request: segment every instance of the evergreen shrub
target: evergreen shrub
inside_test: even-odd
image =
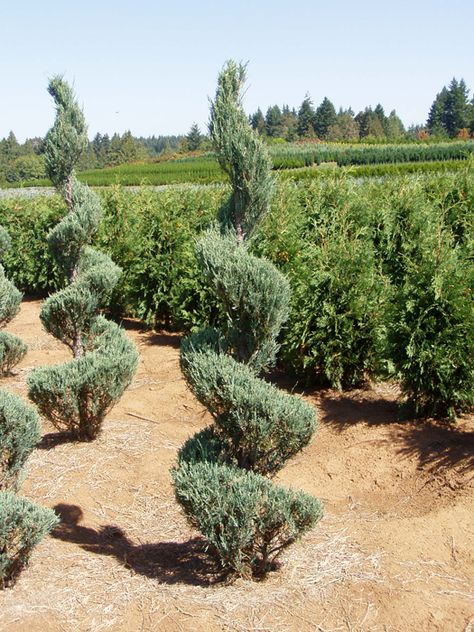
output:
[[[0,327],[3,327],[11,321],[19,311],[22,295],[12,282],[7,279],[3,266],[0,265]],[[7,375],[11,370],[25,355],[28,347],[18,337],[6,332],[0,331],[0,375]],[[0,258],[11,246],[11,240],[6,230],[0,226]]]
[[[49,177],[63,197],[69,212],[48,234],[48,243],[58,265],[69,284],[44,302],[40,316],[45,329],[69,347],[73,354],[72,362],[52,367],[39,368],[33,371],[28,378],[29,396],[56,428],[71,431],[78,440],[92,440],[99,434],[105,414],[120,397],[131,381],[137,365],[138,355],[135,347],[116,324],[106,321],[97,313],[110,297],[122,270],[106,255],[87,246],[98,230],[102,216],[100,198],[76,179],[74,167],[87,143],[86,128],[83,115],[68,84],[61,77],[54,77],[49,84],[49,91],[55,100],[57,112],[55,122],[46,138],[45,160]]]
[[[20,484],[23,467],[28,457],[39,440],[41,436],[38,416],[34,408],[24,403],[22,399],[2,389],[0,393],[0,491],[10,490],[16,491]]]
[[[27,565],[33,549],[60,521],[53,510],[37,506],[25,498],[21,498],[8,491],[0,491],[0,590],[13,585],[22,569]]]
[[[258,375],[274,364],[279,345],[278,337],[283,323],[287,320],[290,294],[288,281],[272,264],[251,254],[249,248],[258,234],[256,230],[268,211],[275,186],[270,174],[271,164],[267,151],[255,132],[251,131],[240,101],[240,90],[245,77],[244,67],[231,61],[227,63],[219,77],[216,99],[211,106],[211,137],[221,166],[228,174],[233,187],[231,195],[219,212],[219,224],[204,233],[196,247],[197,263],[222,306],[224,317],[216,328],[206,327],[194,333],[182,344],[181,365],[188,384],[198,399],[213,415],[215,423],[188,440],[179,453],[177,464],[172,472],[177,499],[192,524],[199,529],[217,551],[224,567],[246,577],[266,574],[273,566],[274,560],[283,549],[317,523],[322,514],[321,504],[314,498],[277,487],[266,478],[274,474],[310,441],[316,425],[315,411],[298,397],[281,393]]]
[[[322,516],[321,502],[303,492],[296,492],[276,485],[260,475],[234,467],[209,462],[189,463],[184,462],[172,472],[177,498],[193,525],[200,530],[219,555],[224,566],[245,577],[260,576],[272,569],[277,556],[287,547],[315,525]]]

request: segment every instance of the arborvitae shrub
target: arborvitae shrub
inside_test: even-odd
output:
[[[323,222],[313,234],[313,242],[300,255],[292,281],[294,290],[292,304],[294,316],[290,320],[284,346],[284,357],[298,373],[306,375],[307,380],[330,385],[336,388],[356,387],[380,370],[385,346],[387,323],[387,305],[389,294],[389,283],[382,273],[375,256],[373,244],[365,231],[355,226],[341,213],[330,222]]]
[[[25,404],[21,398],[0,389],[0,491],[10,490],[16,491],[21,481],[22,469],[28,457],[41,437],[38,415],[32,406]]]
[[[220,164],[229,175],[232,185],[232,196],[223,206],[219,215],[220,225],[205,232],[196,247],[197,261],[210,286],[222,304],[227,322],[219,329],[204,328],[190,336],[182,345],[181,366],[190,388],[214,416],[215,424],[194,436],[181,449],[173,476],[177,498],[189,519],[215,547],[224,566],[244,576],[265,574],[272,567],[275,557],[288,545],[317,523],[322,513],[321,504],[316,499],[276,487],[266,477],[275,474],[286,461],[308,444],[316,424],[314,410],[298,397],[282,394],[257,374],[273,365],[279,347],[278,336],[287,317],[290,296],[288,280],[269,263],[249,253],[250,237],[254,236],[256,227],[268,210],[273,188],[268,153],[256,134],[251,130],[240,103],[240,90],[245,74],[244,68],[230,61],[221,73],[215,100],[211,107],[211,136]]]
[[[19,311],[22,295],[10,280],[7,279],[3,266],[0,265],[0,327],[3,327],[10,322]],[[27,350],[27,346],[17,337],[9,333],[0,331],[0,375],[5,375],[23,358]],[[0,258],[3,258],[4,253],[10,248],[11,242],[8,234],[3,227],[0,227]]]
[[[29,395],[42,412],[57,428],[71,431],[79,440],[91,440],[99,434],[105,414],[120,397],[133,378],[138,359],[136,348],[115,323],[105,321],[98,313],[111,294],[121,272],[108,256],[87,246],[97,232],[102,216],[101,204],[97,195],[75,178],[74,166],[87,143],[86,128],[83,115],[68,84],[57,76],[49,83],[49,91],[55,100],[57,111],[55,123],[46,138],[46,164],[49,176],[63,197],[68,208],[68,214],[49,232],[48,241],[52,253],[70,284],[46,300],[42,308],[40,316],[45,329],[64,343],[71,349],[74,359],[66,364],[33,370],[28,379]]]
[[[414,408],[416,414],[453,419],[458,413],[470,410],[474,405],[474,315],[473,302],[474,280],[474,263],[463,252],[460,247],[453,247],[452,238],[445,230],[425,235],[424,244],[417,258],[406,260],[404,278],[397,292],[393,310],[390,337],[391,355],[401,379],[402,388]]]
[[[193,525],[200,530],[217,551],[224,565],[244,577],[259,576],[271,569],[277,556],[288,546],[313,526],[322,516],[322,508],[318,500],[301,492],[296,492],[275,485],[260,475],[234,467],[207,462],[193,463],[182,462],[173,472],[177,498]]]
[[[0,590],[14,584],[18,575],[27,564],[33,549],[58,523],[59,519],[53,510],[37,506],[28,500],[17,496],[13,492],[0,492]]]

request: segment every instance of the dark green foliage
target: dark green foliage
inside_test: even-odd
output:
[[[258,372],[272,365],[279,347],[277,340],[281,327],[288,317],[288,306],[290,294],[288,281],[271,263],[251,255],[244,246],[237,244],[235,237],[231,232],[221,235],[215,230],[209,230],[198,242],[196,252],[198,263],[208,282],[223,304],[227,319],[225,338],[236,359],[251,366]]]
[[[53,510],[37,506],[26,499],[20,498],[11,492],[0,492],[0,589],[12,586],[15,582],[19,573],[28,563],[32,550],[58,523],[59,519]]]
[[[474,406],[474,311],[473,307],[474,269],[472,258],[465,257],[459,247],[453,249],[452,238],[443,231],[434,234],[424,235],[425,241],[417,255],[405,261],[406,270],[397,293],[390,334],[391,356],[400,375],[402,387],[414,407],[416,414],[453,419],[458,413],[468,411]]]
[[[223,445],[227,460],[236,463],[239,467],[267,475],[275,474],[286,461],[308,444],[315,429],[316,423],[314,410],[298,397],[281,393],[276,387],[261,379],[256,378],[254,372],[246,365],[236,361],[230,356],[207,349],[203,351],[193,349],[192,342],[183,343],[181,365],[187,381],[197,398],[213,414],[217,428],[217,435]],[[201,442],[211,438],[211,446],[205,450],[214,453],[215,438],[211,437],[200,437]]]
[[[274,566],[275,560],[282,550],[299,538],[322,518],[322,507],[318,500],[301,492],[294,492],[275,485],[258,474],[243,471],[238,468],[206,462],[192,464],[181,461],[179,468],[172,471],[176,492],[176,496],[192,525],[199,529],[218,552],[223,565],[246,577],[263,575]]]
[[[137,366],[138,354],[134,345],[117,325],[99,316],[95,318],[90,330],[83,340],[85,352],[83,356],[69,363],[34,370],[28,378],[29,396],[37,405],[42,415],[49,419],[57,429],[72,431],[79,440],[92,440],[99,434],[104,417],[110,409],[120,398],[132,379]]]
[[[34,408],[24,403],[22,399],[4,390],[0,390],[0,491],[10,490],[16,491],[21,481],[21,475],[23,467],[28,457],[39,440],[41,436],[38,416]]]
[[[284,348],[285,357],[298,373],[304,373],[308,380],[330,385],[335,388],[348,388],[358,386],[369,377],[377,374],[383,354],[386,329],[387,282],[377,268],[373,247],[369,240],[363,237],[352,237],[341,230],[307,249],[298,268],[298,277],[294,279],[293,307],[295,318],[291,317]]]

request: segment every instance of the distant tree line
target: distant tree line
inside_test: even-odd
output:
[[[248,117],[251,125],[263,137],[272,142],[307,140],[377,142],[435,138],[468,138],[474,136],[474,99],[464,81],[453,78],[448,87],[444,87],[436,96],[430,109],[426,124],[414,126],[406,129],[394,109],[387,115],[379,103],[374,108],[367,107],[356,114],[351,108],[337,110],[327,96],[315,107],[308,93],[298,109],[275,105],[268,107],[265,116],[260,108]],[[77,170],[93,169],[170,156],[176,153],[200,151],[211,149],[208,135],[202,133],[197,123],[193,123],[187,135],[165,135],[146,137],[134,137],[129,130],[121,135],[116,133],[111,136],[99,133],[89,142]],[[46,174],[44,163],[44,140],[39,137],[28,139],[21,145],[12,131],[6,138],[0,140],[0,184],[4,184],[44,178]]]
[[[317,139],[327,141],[357,141],[361,139],[378,139],[397,140],[402,138],[407,133],[402,122],[394,110],[387,116],[383,108],[379,103],[373,110],[370,106],[356,115],[351,108],[346,109],[340,108],[337,112],[332,102],[326,96],[316,109],[308,93],[297,111],[285,105],[281,108],[277,105],[270,106],[264,116],[260,108],[255,113],[250,115],[249,120],[253,128],[262,135],[271,138],[279,138],[289,141],[309,139]]]

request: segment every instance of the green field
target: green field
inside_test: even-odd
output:
[[[327,143],[284,144],[269,147],[274,167],[282,178],[303,179],[320,177],[337,168],[354,177],[366,177],[405,173],[426,172],[455,171],[462,168],[462,163],[474,154],[474,141],[378,145]],[[206,184],[224,182],[228,179],[211,153],[203,155],[157,162],[142,162],[80,172],[79,177],[82,182],[98,187],[119,184],[126,186],[153,185],[155,186],[185,183]],[[46,179],[26,181],[14,186],[49,186],[50,182]]]

